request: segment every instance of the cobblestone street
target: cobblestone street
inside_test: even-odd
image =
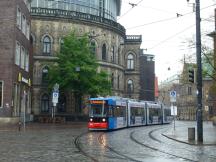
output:
[[[211,123],[204,122],[204,141],[203,145],[191,144],[187,142],[187,128],[193,126],[196,122],[190,122],[176,121],[176,130],[174,134],[173,124],[129,128],[108,132],[89,132],[87,129],[87,123],[48,124],[41,124],[37,123],[27,124],[24,132],[23,128],[19,131],[18,127],[5,127],[0,129],[0,146],[0,154],[1,152],[0,161],[3,162],[89,162],[93,161],[106,162],[122,162],[126,161],[147,162],[176,162],[180,161],[207,162],[214,162],[216,159],[215,153],[216,149],[215,137],[216,129]]]
[[[31,161],[46,162],[51,161],[49,162],[72,161],[86,161],[85,156],[81,157],[77,150],[74,146],[74,138],[83,132],[87,131],[86,123],[74,123],[72,124],[59,125],[47,124],[31,124],[26,126],[26,130],[19,132],[17,128],[9,128],[11,129],[4,128],[1,130],[0,135],[1,139],[0,144],[1,145],[0,150],[1,155],[0,160],[2,162],[27,162]]]

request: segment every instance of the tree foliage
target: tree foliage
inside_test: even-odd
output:
[[[83,94],[95,96],[96,95],[105,95],[111,93],[111,84],[108,78],[108,74],[103,71],[98,72],[98,64],[96,59],[92,51],[87,34],[82,36],[76,36],[75,32],[71,32],[68,36],[64,37],[60,52],[58,54],[58,59],[56,63],[52,66],[49,72],[49,85],[50,89],[56,82],[60,85],[60,89],[64,91],[68,91],[72,90],[73,92],[82,96]]]
[[[202,63],[202,73],[204,78],[210,78],[216,81],[214,74],[216,72],[216,68],[214,66],[214,56],[213,49],[209,47],[208,47],[204,42],[201,47]],[[196,53],[194,52],[192,52],[184,56],[184,60],[180,60],[184,63],[186,62],[187,63],[196,64]],[[196,46],[194,40],[190,39],[188,39],[187,42],[188,45],[187,46],[191,51],[195,51]],[[195,66],[194,68],[196,68]]]

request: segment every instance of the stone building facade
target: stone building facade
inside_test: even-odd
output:
[[[78,36],[88,32],[90,44],[91,43],[95,45],[95,54],[99,64],[99,70],[102,69],[106,71],[110,74],[112,83],[112,91],[114,96],[128,97],[138,99],[140,99],[141,82],[140,77],[141,73],[140,68],[140,59],[143,55],[142,51],[140,48],[142,41],[141,35],[126,35],[124,27],[115,21],[120,12],[121,2],[120,0],[111,0],[113,1],[104,0],[86,1],[69,3],[65,1],[59,1],[46,3],[34,0],[32,2],[31,14],[32,18],[31,25],[32,30],[34,62],[33,63],[33,85],[32,112],[36,115],[49,115],[52,108],[51,95],[47,90],[47,84],[44,79],[49,70],[49,65],[54,63],[57,58],[57,54],[63,37],[72,31],[76,31]],[[78,116],[83,114],[83,108],[81,111],[75,107],[73,94],[63,94],[59,99],[59,103],[56,111],[58,115]],[[154,77],[154,69],[152,73],[151,77]]]
[[[26,117],[29,117],[31,110],[31,80],[32,82],[31,73],[31,66],[32,60],[30,38],[30,1],[26,0],[1,0],[0,3],[1,8],[0,13],[0,22],[1,26],[0,31],[0,70],[0,113],[1,119],[5,119],[9,116],[11,120],[16,120],[23,119],[24,112],[27,114]]]
[[[188,70],[194,67],[196,65],[189,63],[184,63],[184,66],[181,74],[176,76],[160,85],[159,92],[159,100],[161,101],[165,104],[171,106],[170,97],[170,96],[169,92],[173,90],[177,92],[176,102],[172,104],[177,107],[177,118],[181,120],[196,120],[197,100],[197,95],[196,78],[194,83],[189,82],[189,75]],[[203,78],[202,84],[203,82],[202,90],[203,96],[202,94],[203,114],[203,120],[209,120],[209,119],[212,115],[212,105],[210,101],[209,103],[209,96],[208,98],[210,88],[212,84],[212,79],[208,78]]]

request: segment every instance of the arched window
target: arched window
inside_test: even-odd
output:
[[[133,54],[129,54],[127,57],[127,69],[134,69],[134,55]]]
[[[133,82],[130,78],[127,83],[127,89],[129,96],[130,96],[134,89],[134,87]]]
[[[59,98],[59,102],[57,107],[57,111],[60,112],[66,112],[66,96],[63,94],[61,94]]]
[[[117,64],[120,64],[121,60],[120,59],[120,53],[121,51],[119,46],[117,54]]]
[[[111,60],[114,64],[115,62],[115,49],[113,45],[112,48],[112,53]]]
[[[42,84],[47,84],[48,82],[48,75],[49,69],[46,65],[42,70]]]
[[[45,112],[43,113],[49,112],[49,96],[47,94],[43,94],[41,98],[41,112]]]
[[[50,55],[51,53],[51,40],[49,36],[45,36],[43,39],[43,54],[46,55]]]
[[[60,51],[62,51],[63,45],[64,45],[64,41],[61,37],[59,40]]]
[[[96,56],[96,45],[95,41],[91,41],[90,45],[90,49],[92,53],[92,54]]]
[[[103,44],[102,49],[102,60],[106,60],[106,44]]]

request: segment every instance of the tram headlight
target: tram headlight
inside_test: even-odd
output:
[[[91,123],[93,120],[91,117],[90,119]]]
[[[104,118],[101,120],[104,122],[107,120]]]

